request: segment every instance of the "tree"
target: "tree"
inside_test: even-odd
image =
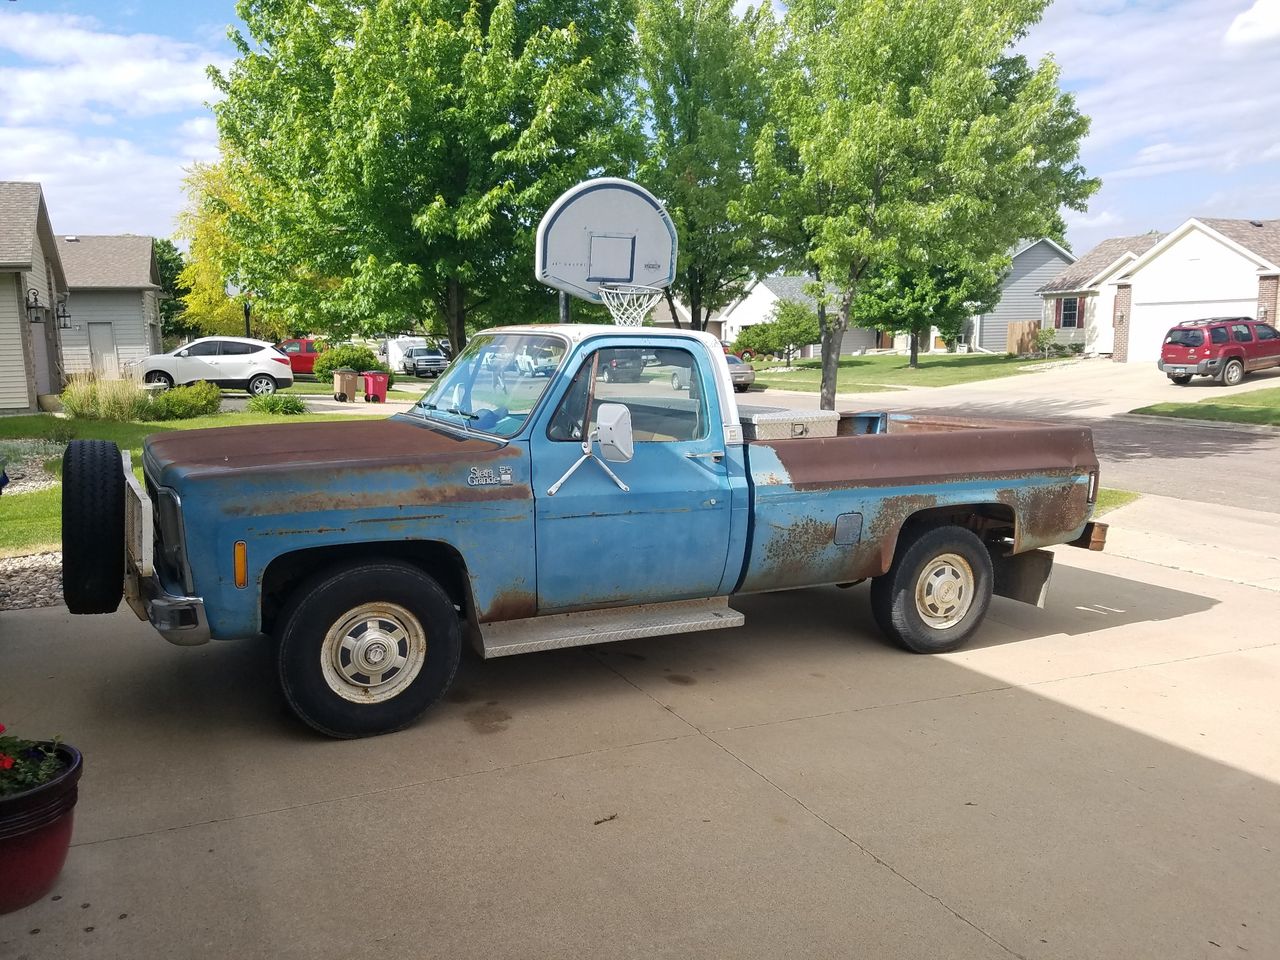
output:
[[[733,347],[739,352],[749,351],[756,355],[768,354],[783,356],[789,368],[794,357],[802,348],[819,340],[820,332],[816,311],[804,303],[792,300],[780,300],[774,307],[769,320],[743,329]]]
[[[822,408],[833,409],[840,340],[857,314],[864,281],[884,267],[914,278],[937,267],[974,275],[1024,237],[1044,235],[1057,223],[1060,206],[1080,210],[1099,182],[1087,178],[1078,161],[1079,142],[1089,127],[1070,96],[1058,91],[1058,70],[1050,58],[1031,70],[1023,59],[1005,53],[1041,15],[1048,0],[835,0],[796,0],[788,7],[771,87],[778,122],[763,129],[756,152],[758,184],[747,200],[766,238],[812,278],[822,336]]]
[[[750,174],[752,148],[765,120],[766,101],[762,65],[773,31],[769,13],[749,10],[741,20],[733,12],[734,0],[649,0],[640,6],[636,26],[640,84],[638,108],[647,143],[638,176],[665,203],[677,227],[680,245],[676,276],[666,295],[673,319],[679,323],[672,297],[677,294],[689,306],[692,329],[705,330],[707,318],[740,296],[749,281],[764,271],[768,250],[734,222],[730,208],[742,199]]]
[[[238,274],[292,323],[305,319],[335,332],[393,330],[443,317],[454,349],[464,346],[468,321],[488,312],[506,322],[541,309],[553,316],[554,296],[535,285],[531,269],[534,226],[555,196],[594,172],[625,166],[637,139],[624,114],[624,82],[632,66],[630,0],[243,0],[237,7],[248,33],[234,35],[240,56],[226,74],[211,74],[225,97],[215,108],[222,140],[243,163],[232,170],[246,211],[232,213],[227,227],[242,248]]]
[[[990,310],[999,299],[1001,279],[1008,259],[1002,256],[984,268],[965,271],[938,265],[921,270],[911,270],[892,265],[883,266],[865,278],[859,297],[860,325],[894,333],[904,332],[910,335],[910,367],[918,367],[919,344],[935,326],[943,340],[951,344],[961,337],[965,324],[973,315]]]
[[[169,238],[153,238],[153,252],[160,278],[161,296],[159,303],[162,335],[166,337],[176,337],[190,335],[194,330],[185,323],[183,299],[190,292],[180,279],[185,263],[182,253]]]

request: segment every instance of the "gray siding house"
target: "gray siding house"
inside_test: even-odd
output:
[[[58,244],[73,299],[72,328],[63,331],[62,356],[66,373],[91,373],[110,378],[121,376],[127,364],[160,352],[161,340],[159,304],[160,280],[151,237],[134,235],[104,236],[76,236],[59,237]]]
[[[60,393],[62,385],[58,320],[59,304],[65,309],[68,287],[40,185],[36,183],[0,181],[0,413],[36,411],[39,396]]]
[[[1006,351],[1009,323],[1033,321],[1039,324],[1044,308],[1040,289],[1077,258],[1049,238],[1042,238],[1025,245],[1012,254],[1012,264],[1002,283],[1001,299],[989,313],[975,316],[969,343],[982,350],[1001,353]]]

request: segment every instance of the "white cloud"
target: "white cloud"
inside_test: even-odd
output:
[[[1123,222],[1122,218],[1110,210],[1103,210],[1091,215],[1074,211],[1067,211],[1064,215],[1064,219],[1069,228],[1078,228],[1094,230],[1102,230],[1114,227]]]
[[[138,117],[196,108],[217,95],[205,72],[210,63],[224,64],[226,59],[198,45],[147,33],[125,34],[103,31],[90,19],[70,15],[20,12],[4,14],[0,39],[0,50],[8,50],[25,62],[21,65],[0,67],[0,88],[6,92],[0,103],[0,122],[20,124],[80,122],[111,114]]]
[[[1252,7],[1236,16],[1226,31],[1225,39],[1228,44],[1248,45],[1265,43],[1280,38],[1280,0],[1256,0]]]

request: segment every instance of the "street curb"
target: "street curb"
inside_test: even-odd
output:
[[[1229,429],[1242,432],[1273,436],[1280,435],[1280,427],[1254,424],[1244,424],[1228,421],[1131,413],[1114,413],[1111,419],[1118,419],[1151,423],[1158,422],[1209,426]]]

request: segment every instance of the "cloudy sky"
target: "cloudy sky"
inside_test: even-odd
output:
[[[1280,218],[1280,85],[1269,79],[1280,56],[1280,0],[1058,0],[1022,46],[1034,58],[1052,51],[1063,69],[1063,83],[1094,122],[1082,154],[1089,171],[1105,181],[1086,214],[1069,216],[1069,241],[1078,253],[1107,236],[1169,229],[1190,215]],[[216,155],[216,135],[206,103],[214,95],[205,75],[206,64],[227,65],[232,53],[225,31],[234,17],[233,0],[201,0],[180,5],[167,0],[3,0],[0,4],[0,179],[36,180],[43,183],[55,227],[61,233],[133,232],[169,236],[182,203],[183,168]]]

